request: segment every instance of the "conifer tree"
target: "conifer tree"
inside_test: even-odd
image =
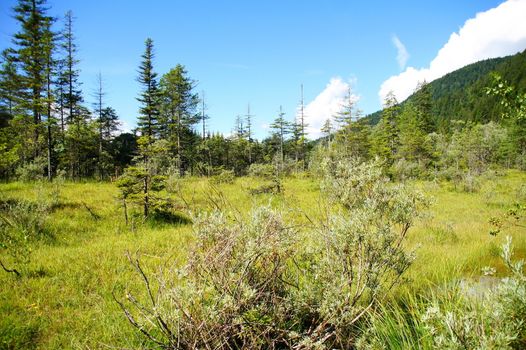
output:
[[[355,106],[356,102],[355,97],[352,93],[351,87],[348,87],[347,92],[340,110],[334,117],[335,122],[340,129],[343,129],[353,121],[357,119],[355,115]]]
[[[398,146],[399,138],[398,122],[399,106],[394,94],[391,90],[387,95],[384,102],[384,108],[382,111],[382,116],[380,122],[376,127],[372,136],[372,146],[371,150],[373,154],[378,156],[384,159],[388,166],[392,165]]]
[[[160,113],[160,93],[157,81],[157,73],[154,72],[153,65],[154,52],[153,51],[153,41],[151,38],[147,38],[145,42],[145,51],[142,57],[142,61],[139,68],[139,75],[137,79],[142,86],[140,96],[136,99],[141,103],[140,110],[140,114],[138,118],[138,130],[140,131],[142,139],[140,143],[144,146],[150,146],[154,141],[158,134],[158,121]]]
[[[331,139],[333,131],[333,126],[330,118],[327,118],[327,119],[324,123],[321,129],[322,134],[327,140],[327,148],[329,148],[331,143]]]
[[[425,148],[425,140],[426,132],[421,119],[419,118],[418,111],[414,105],[410,102],[405,105],[400,114],[399,119],[399,145],[397,155],[397,159],[405,159],[412,162],[420,161],[427,157],[427,152]]]
[[[275,136],[277,136],[279,140],[279,146],[280,158],[281,166],[283,166],[284,160],[284,143],[286,135],[290,133],[290,123],[284,119],[285,114],[282,109],[282,105],[280,107],[278,116],[270,126],[271,129],[275,130],[274,132]]]
[[[15,18],[21,25],[20,31],[14,34],[13,42],[15,46],[13,53],[14,59],[19,68],[18,73],[20,74],[17,80],[20,82],[17,100],[20,111],[25,115],[30,115],[33,121],[26,126],[33,131],[33,153],[36,157],[40,152],[40,147],[39,136],[41,133],[41,126],[42,116],[45,112],[46,106],[46,83],[47,79],[46,66],[49,60],[48,56],[51,52],[47,48],[50,28],[53,18],[46,14],[48,9],[45,0],[19,0],[17,5],[14,8]]]
[[[201,93],[201,113],[200,117],[202,128],[202,139],[204,139],[207,137],[207,133],[208,129],[207,128],[207,122],[210,118],[210,117],[206,112],[208,108],[205,101],[205,94],[203,90]]]
[[[251,114],[250,108],[250,104],[248,104],[247,107],[247,114],[245,115],[246,125],[246,134],[248,143],[247,148],[248,146],[249,165],[252,164],[252,144],[254,140],[253,139],[253,132],[252,127],[253,119],[254,115]]]
[[[77,52],[77,46],[75,42],[75,36],[73,32],[73,21],[74,19],[72,11],[67,11],[64,18],[65,22],[62,38],[62,48],[65,54],[62,75],[62,80],[65,86],[63,98],[67,111],[67,120],[69,124],[75,124],[79,128],[82,121],[82,114],[80,110],[81,104],[83,100],[82,92],[80,88],[81,83],[79,81],[80,70],[78,68],[79,61],[76,56]]]
[[[53,105],[55,101],[54,100],[55,93],[54,92],[54,77],[56,73],[56,60],[54,56],[56,45],[56,34],[51,31],[52,20],[49,20],[46,24],[47,28],[43,40],[47,61],[45,65],[46,83],[46,97],[45,101],[46,107],[46,125],[47,133],[46,137],[47,149],[47,176],[49,181],[51,181],[53,176],[53,165],[52,163],[54,144],[53,130],[56,124],[54,109]]]
[[[435,130],[435,127],[432,113],[433,103],[430,87],[428,83],[424,80],[423,82],[419,83],[416,89],[414,100],[414,106],[416,110],[417,114],[418,122],[420,125],[422,130],[425,134],[429,134]]]
[[[306,165],[306,142],[307,138],[306,129],[309,126],[306,122],[306,118],[304,102],[303,88],[303,84],[301,84],[301,95],[299,113],[297,120],[298,127],[299,137],[300,159],[304,161],[304,168]]]
[[[177,166],[181,175],[182,175],[189,160],[188,154],[190,153],[192,127],[199,122],[202,117],[198,114],[197,109],[199,102],[199,98],[197,94],[192,91],[196,83],[188,77],[187,72],[184,66],[179,64],[161,77],[160,85],[161,107],[161,120],[160,127],[162,135],[169,143],[170,153],[175,154]]]
[[[11,119],[14,115],[15,109],[17,102],[17,97],[19,94],[19,89],[21,84],[17,69],[13,55],[14,53],[12,49],[6,49],[1,52],[0,79],[0,109],[4,112],[8,114]]]

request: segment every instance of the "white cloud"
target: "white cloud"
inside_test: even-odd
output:
[[[466,65],[485,59],[514,54],[526,48],[526,0],[508,0],[497,7],[484,12],[479,13],[473,18],[467,20],[457,33],[452,33],[447,43],[443,46],[427,68],[418,69],[410,66],[403,72],[384,81],[379,92],[379,96],[382,102],[389,91],[393,91],[399,101],[405,100],[415,89],[419,81],[425,80],[429,82]]]
[[[307,104],[304,111],[305,115],[306,123],[308,123],[307,132],[310,138],[317,138],[321,136],[321,128],[327,119],[332,118],[336,113],[340,111],[350,88],[350,83],[346,82],[341,77],[333,77],[325,88],[314,100]],[[353,100],[358,101],[358,96],[353,95]]]
[[[404,69],[408,60],[410,55],[407,51],[406,47],[404,45],[396,35],[393,35],[392,40],[393,43],[397,49],[397,61],[399,65],[400,69]]]

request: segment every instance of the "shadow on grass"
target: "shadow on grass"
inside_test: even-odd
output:
[[[178,212],[164,211],[157,211],[157,210],[152,213],[148,219],[148,221],[154,224],[160,224],[181,225],[185,225],[193,223],[190,218],[183,214]]]

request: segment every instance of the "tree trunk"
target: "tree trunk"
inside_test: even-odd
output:
[[[127,207],[127,203],[125,198],[123,198],[123,207],[124,211],[125,221],[126,226],[128,226],[128,216]]]
[[[148,217],[149,213],[149,209],[148,182],[148,177],[147,175],[144,179],[144,217],[145,219]]]

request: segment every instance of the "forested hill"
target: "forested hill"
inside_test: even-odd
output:
[[[497,73],[510,83],[510,85],[516,87],[516,91],[526,91],[526,49],[522,52],[511,56],[484,60],[474,63],[457,70],[431,82],[428,85],[433,101],[432,113],[438,126],[447,126],[451,120],[468,120],[480,122],[485,122],[498,119],[500,115],[500,106],[495,97],[486,93],[485,88],[491,85],[493,72]],[[377,124],[381,116],[381,110],[366,116],[372,125]],[[417,94],[413,94],[401,104],[405,104],[414,100]]]

